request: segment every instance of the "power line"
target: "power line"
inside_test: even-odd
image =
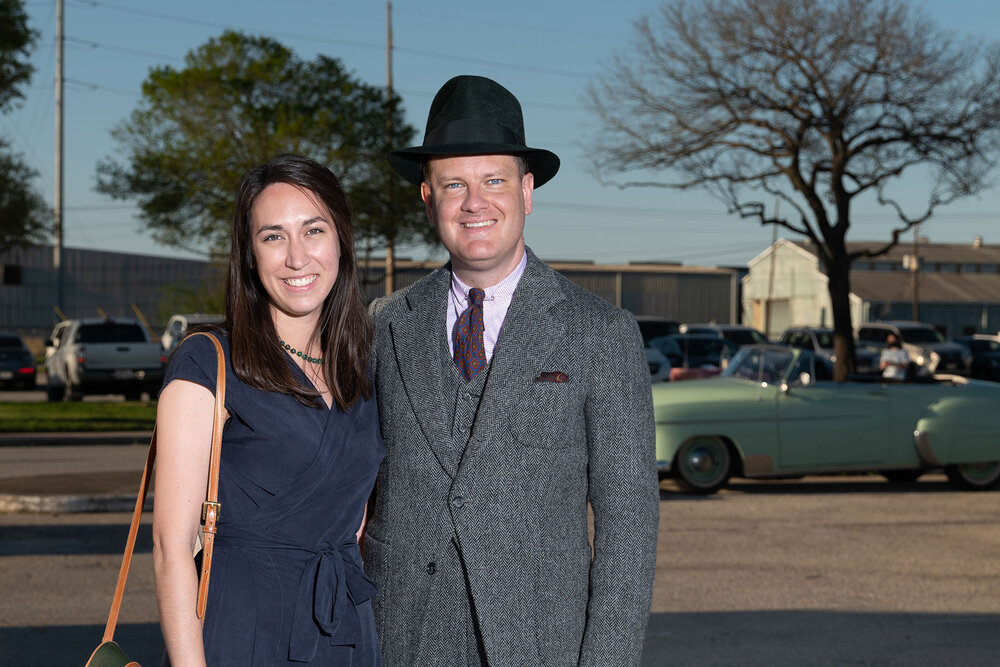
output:
[[[103,85],[76,79],[64,78],[64,83],[81,87],[94,91],[112,92],[112,93],[134,97],[140,96],[138,92]]]
[[[184,59],[176,56],[116,46],[106,44],[82,39],[69,36],[65,36],[63,41],[80,46],[87,47],[91,50],[100,49],[161,60],[169,60],[177,62],[184,62]]]
[[[577,78],[588,78],[589,74],[572,71],[472,58],[431,51],[401,47],[393,47],[396,52],[453,62],[457,59],[469,63],[504,68],[519,71]],[[78,4],[94,8],[102,8],[151,18],[220,29],[232,29],[232,23],[193,18],[169,13],[140,9],[97,0],[70,0]],[[385,48],[384,44],[320,37],[298,33],[243,27],[244,31],[286,37],[316,43],[342,45],[381,51]]]

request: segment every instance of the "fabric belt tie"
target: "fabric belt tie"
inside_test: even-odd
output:
[[[225,536],[219,535],[216,539],[216,546],[255,549],[289,549],[313,554],[305,564],[300,578],[292,620],[288,660],[309,663],[315,658],[321,634],[328,636],[330,645],[353,645],[361,627],[357,606],[371,599],[378,589],[356,561],[359,546],[354,540],[317,551],[303,546],[270,542],[249,536],[229,533]]]
[[[305,566],[300,580],[298,593],[292,620],[289,656],[292,661],[309,662],[315,657],[321,633],[330,637],[330,643],[334,645],[352,645],[360,627],[360,622],[356,607],[374,596],[377,588],[352,557],[359,546],[354,542],[315,553]]]

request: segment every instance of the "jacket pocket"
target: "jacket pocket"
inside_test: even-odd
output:
[[[527,447],[547,449],[565,449],[584,441],[586,428],[584,411],[585,391],[582,385],[574,383],[536,382],[523,392],[511,413],[511,431],[516,440]]]

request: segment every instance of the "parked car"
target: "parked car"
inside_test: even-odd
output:
[[[885,322],[870,322],[859,325],[857,337],[861,345],[870,347],[880,350],[886,346],[885,342],[889,334],[895,334],[909,354],[910,359],[922,374],[949,373],[968,376],[971,365],[971,356],[966,349],[954,342],[946,340],[942,334],[929,324],[910,321],[889,321]]]
[[[676,321],[664,318],[652,316],[635,316],[644,344],[648,346],[649,342],[653,339],[662,336],[679,333],[680,324]]]
[[[657,348],[650,346],[651,339],[664,335],[678,332],[679,323],[673,320],[652,316],[635,316],[642,338],[645,354],[651,377],[651,381],[655,383],[669,380],[672,367],[671,361]]]
[[[36,373],[34,357],[25,344],[22,338],[16,334],[0,333],[0,387],[34,389],[36,384]]]
[[[651,378],[651,383],[663,382],[669,380],[672,367],[670,360],[657,348],[645,345],[644,350]]]
[[[831,364],[835,362],[833,329],[820,327],[792,327],[784,331],[779,337],[777,342],[781,344],[808,350],[828,360]],[[856,372],[862,374],[879,373],[880,351],[873,348],[865,347],[855,340],[855,360]]]
[[[976,335],[958,337],[952,340],[967,349],[971,357],[970,372],[970,377],[994,381],[1000,381],[1000,336],[976,334]]]
[[[927,470],[942,468],[956,487],[975,490],[994,488],[1000,480],[1000,384],[946,374],[922,382],[892,383],[873,375],[864,381],[832,382],[831,362],[804,349],[774,345],[743,346],[719,377],[684,385],[660,384],[652,389],[657,432],[657,463],[661,476],[672,475],[687,492],[711,493],[725,485],[731,476],[762,478],[841,472],[879,472],[891,481],[914,480]]]
[[[656,338],[650,340],[650,346],[659,349],[671,362],[670,380],[701,379],[719,374],[727,361],[731,358],[739,346],[724,338],[711,334],[673,334]]]
[[[64,399],[77,400],[88,394],[121,393],[129,400],[138,400],[143,390],[155,395],[162,383],[165,358],[160,341],[151,341],[145,329],[137,320],[122,318],[103,319],[76,319],[58,323],[46,345],[54,350],[46,360],[48,401]]]
[[[752,327],[738,324],[683,324],[679,327],[681,333],[716,335],[727,339],[739,346],[743,345],[769,342],[764,333]]]
[[[161,343],[164,351],[168,354],[180,343],[190,328],[200,325],[222,323],[225,318],[220,314],[210,314],[193,313],[189,314],[175,314],[170,317],[161,337]]]
[[[72,323],[72,320],[62,320],[56,324],[45,342],[45,362],[54,354],[67,330]]]

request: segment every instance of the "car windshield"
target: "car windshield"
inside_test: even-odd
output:
[[[904,342],[913,344],[928,343],[937,343],[945,341],[944,337],[935,329],[928,327],[915,327],[913,328],[901,328],[900,331]]]
[[[790,350],[781,350],[772,348],[751,346],[741,348],[730,362],[721,375],[729,377],[741,377],[755,381],[776,382],[781,380],[794,356]]]
[[[656,349],[668,356],[674,355],[681,356],[683,353],[673,335],[668,336],[663,336],[655,337],[648,341],[648,346]]]
[[[976,339],[971,341],[970,342],[970,346],[973,351],[978,352],[995,352],[1000,351],[1000,342],[983,339]]]
[[[86,325],[81,327],[78,336],[78,343],[106,343],[129,342],[146,342],[142,329],[138,325],[118,324],[101,324],[99,325]]]
[[[20,338],[13,336],[0,336],[0,349],[9,350],[19,350],[23,347]]]
[[[822,349],[833,349],[834,345],[833,335],[831,331],[816,331],[814,332],[818,346]]]
[[[758,332],[752,329],[734,329],[724,331],[724,337],[739,346],[767,342],[766,338]]]
[[[638,323],[643,341],[647,345],[651,344],[652,339],[667,335],[679,333],[679,324],[673,321],[661,320],[638,320]]]
[[[725,343],[723,339],[719,338],[692,338],[688,339],[682,339],[679,341],[687,354],[691,356],[720,358],[725,347]]]

